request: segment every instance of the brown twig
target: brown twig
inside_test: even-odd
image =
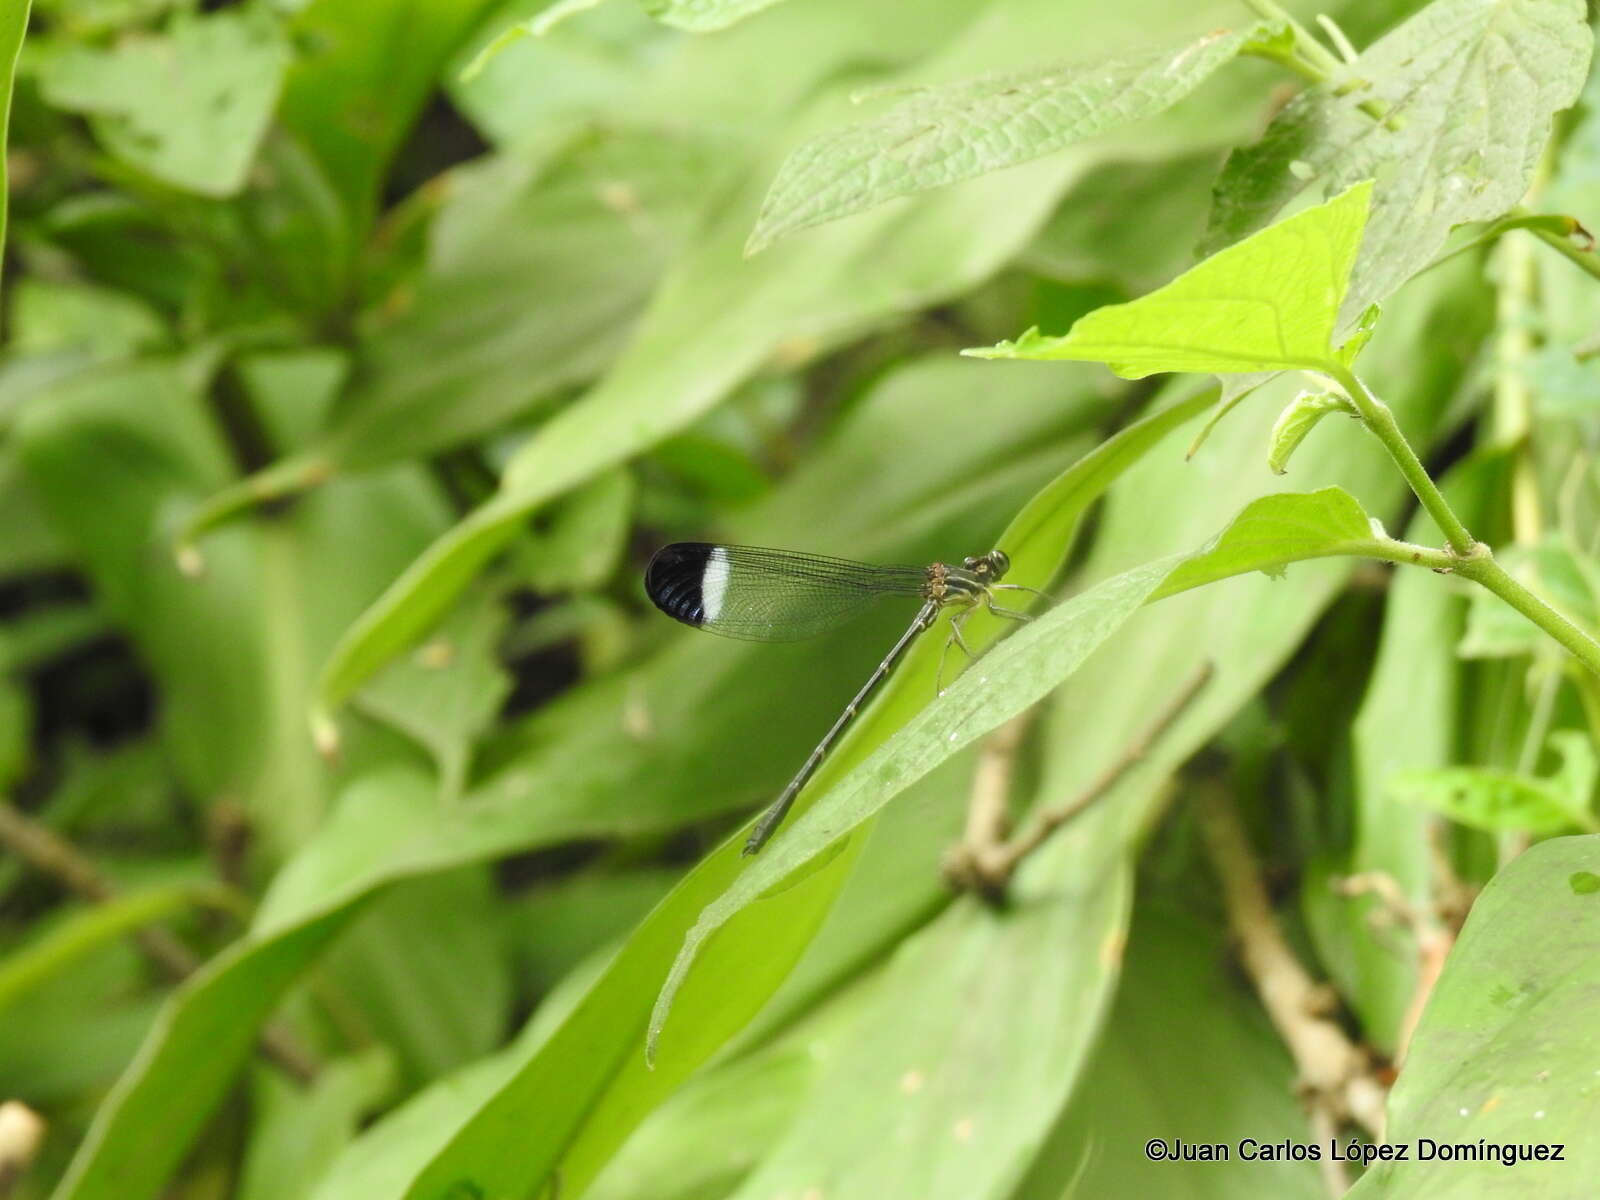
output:
[[[1328,1154],[1319,1159],[1319,1171],[1327,1194],[1333,1198],[1343,1197],[1350,1187],[1350,1181],[1343,1161],[1335,1160]],[[1314,1108],[1308,1115],[1308,1123],[1311,1127],[1313,1140],[1316,1144],[1326,1146],[1333,1142],[1339,1133],[1338,1124],[1326,1109]]]
[[[1016,868],[1062,826],[1077,818],[1116,786],[1147,754],[1185,711],[1214,673],[1211,664],[1204,665],[1160,714],[1110,765],[1073,797],[1063,804],[1037,809],[1026,828],[1010,841],[1004,840],[1005,805],[1015,753],[1025,727],[1020,716],[994,732],[984,751],[994,760],[986,771],[983,757],[975,776],[965,838],[946,855],[944,873],[951,884],[994,898],[1002,897]]]
[[[1334,887],[1339,894],[1349,897],[1374,895],[1380,905],[1369,914],[1378,921],[1391,922],[1409,931],[1415,943],[1417,979],[1397,1034],[1394,1067],[1402,1064],[1411,1039],[1454,942],[1459,920],[1452,918],[1454,899],[1441,897],[1434,912],[1413,904],[1393,877],[1383,872],[1372,871],[1333,880]],[[1459,884],[1451,870],[1442,885],[1447,891]]]
[[[1302,1096],[1315,1123],[1323,1120],[1335,1126],[1348,1119],[1381,1141],[1383,1134],[1386,1091],[1373,1075],[1369,1058],[1327,1014],[1330,1007],[1330,989],[1314,980],[1294,956],[1276,920],[1262,878],[1261,869],[1229,794],[1222,787],[1205,788],[1198,807],[1201,831],[1209,859],[1221,883],[1228,922],[1242,964],[1272,1022],[1288,1048],[1297,1068]]]
[[[968,804],[966,825],[962,840],[946,851],[943,873],[953,886],[980,890],[984,864],[1003,847],[1010,823],[1008,804],[1016,758],[1036,710],[1030,709],[1006,722],[988,735],[980,745]]]
[[[0,802],[0,843],[38,871],[57,880],[68,890],[92,904],[103,904],[114,898],[117,890],[76,847],[52,831],[34,821],[9,803]],[[179,939],[160,926],[136,929],[131,936],[144,954],[172,979],[180,981],[192,975],[202,963]],[[291,1032],[280,1026],[265,1026],[259,1042],[263,1054],[301,1084],[314,1080],[318,1070],[316,1060]]]

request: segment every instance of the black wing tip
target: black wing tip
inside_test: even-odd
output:
[[[662,546],[652,557],[645,571],[645,590],[652,603],[665,614],[683,623],[698,627],[705,620],[700,587],[706,564],[714,547],[707,543],[680,542]]]

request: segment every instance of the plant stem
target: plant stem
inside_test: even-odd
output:
[[[1289,13],[1273,0],[1245,0],[1246,5],[1264,19],[1285,24],[1294,36],[1294,54],[1285,58],[1275,58],[1310,82],[1316,84],[1327,83],[1347,75],[1347,66]],[[1385,105],[1378,100],[1366,99],[1357,104],[1360,110],[1381,123],[1387,123],[1388,115]],[[1334,87],[1337,94],[1344,94],[1358,85],[1349,80]]]
[[[1387,539],[1350,551],[1454,572],[1488,589],[1551,636],[1596,675],[1600,675],[1600,643],[1512,577],[1468,531],[1443,496],[1400,429],[1392,412],[1344,365],[1330,362],[1321,368],[1344,388],[1366,424],[1384,445],[1427,512],[1445,534],[1451,554],[1442,563],[1437,560],[1438,552]]]
[[[1409,443],[1390,409],[1373,395],[1347,367],[1329,364],[1329,372],[1344,389],[1369,429],[1379,438],[1426,510],[1443,532],[1452,551],[1464,559],[1476,553],[1478,544],[1455,514]]]
[[[1536,287],[1533,244],[1516,238],[1502,240],[1495,250],[1497,330],[1494,348],[1495,375],[1494,379],[1493,442],[1506,446],[1511,457],[1511,500],[1513,540],[1520,545],[1533,545],[1541,539],[1542,515],[1532,444],[1534,394],[1524,367],[1534,348],[1530,321]]]
[[[1600,279],[1600,257],[1591,249],[1587,249],[1574,243],[1571,235],[1563,235],[1553,230],[1535,225],[1526,226],[1528,232],[1572,262],[1582,270],[1596,279]]]
[[[1228,924],[1242,964],[1271,1020],[1293,1058],[1311,1110],[1324,1112],[1330,1128],[1352,1119],[1377,1140],[1382,1140],[1386,1092],[1371,1070],[1367,1057],[1328,1013],[1328,989],[1313,978],[1296,957],[1273,911],[1261,867],[1229,792],[1220,782],[1202,786],[1196,801],[1198,823],[1204,847],[1220,883]]]
[[[115,895],[115,890],[93,863],[65,839],[37,823],[11,804],[0,801],[0,844],[22,860],[90,903],[104,903]],[[176,981],[192,976],[202,964],[186,945],[162,926],[136,929],[131,936],[144,954]],[[268,1024],[262,1031],[259,1044],[263,1053],[299,1082],[306,1085],[316,1078],[320,1065],[294,1034],[282,1026]]]
[[[1592,672],[1600,676],[1600,644],[1514,578],[1489,554],[1483,553],[1461,561],[1455,568],[1455,572],[1482,585],[1526,617],[1563,646]]]

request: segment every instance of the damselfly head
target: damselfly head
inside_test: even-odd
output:
[[[984,555],[966,557],[963,564],[965,569],[980,577],[993,581],[1001,579],[1010,568],[1010,559],[1003,551],[996,549]]]

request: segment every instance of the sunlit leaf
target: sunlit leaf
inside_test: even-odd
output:
[[[1221,176],[1204,251],[1209,253],[1262,226],[1301,193],[1325,197],[1366,179],[1375,180],[1369,226],[1341,318],[1353,324],[1367,304],[1383,299],[1434,258],[1453,225],[1499,217],[1522,200],[1549,135],[1553,114],[1573,104],[1586,75],[1593,42],[1581,0],[1437,0],[1366,50],[1348,70],[1356,88],[1312,87],[1288,105],[1256,145],[1234,152]],[[1376,104],[1386,115],[1379,121],[1358,106]]]
[[[1032,329],[1015,341],[963,353],[986,358],[1067,359],[1107,363],[1116,373],[1132,379],[1170,371],[1234,373],[1293,368],[1319,369],[1332,360],[1335,324],[1362,237],[1371,183],[1359,183],[1324,204],[1306,210],[1215,254],[1163,288],[1128,303],[1100,308],[1080,319],[1066,335],[1052,338]]]
[[[1595,779],[1600,772],[1589,737],[1575,731],[1562,731],[1552,735],[1551,742],[1563,760],[1559,770],[1551,777],[1535,778],[1506,771],[1471,766],[1445,767],[1403,772],[1392,779],[1391,790],[1399,800],[1422,806],[1472,828],[1496,833],[1516,831],[1542,836],[1575,828],[1599,829],[1592,806]]]
[[[1247,506],[1206,550],[1177,567],[1156,592],[1157,596],[1169,595],[1227,577],[1258,570],[1280,578],[1285,564],[1311,558],[1360,553],[1375,540],[1370,520],[1357,501],[1340,487],[1328,487],[1312,493],[1285,493],[1263,497]]]
[[[1600,1148],[1591,1137],[1600,1055],[1592,1035],[1591,1012],[1600,970],[1591,949],[1600,937],[1600,895],[1572,882],[1600,860],[1600,836],[1558,838],[1534,845],[1499,872],[1477,899],[1432,991],[1389,1099],[1387,1136],[1391,1143],[1416,1146],[1424,1137],[1436,1143],[1522,1147],[1562,1145],[1561,1161],[1519,1162],[1512,1166],[1437,1153],[1373,1166],[1348,1194],[1355,1200],[1410,1196],[1466,1196],[1481,1192],[1487,1171],[1514,1172],[1544,1195],[1582,1195],[1600,1167]]]
[[[1355,415],[1355,409],[1340,392],[1304,392],[1282,410],[1270,433],[1267,460],[1268,467],[1277,475],[1286,473],[1289,460],[1302,441],[1325,415],[1336,412]]]
[[[69,44],[46,56],[40,65],[40,86],[51,104],[88,115],[98,135],[112,153],[170,184],[209,196],[228,196],[240,190],[271,116],[290,60],[289,46],[274,15],[264,7],[242,7],[199,16],[179,15],[163,36],[131,36],[109,50]]]
[[[746,251],[753,254],[788,233],[868,209],[889,199],[949,184],[1054,152],[1074,142],[1157,113],[1181,100],[1254,40],[1271,34],[1272,26],[1258,23],[1239,31],[1216,31],[1175,48],[1143,51],[1127,57],[1070,62],[919,89],[883,117],[826,133],[800,146],[784,161],[765,199]]]

